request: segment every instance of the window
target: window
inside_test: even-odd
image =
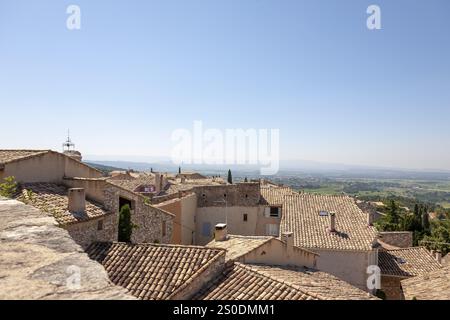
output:
[[[270,207],[270,217],[279,217],[279,213],[280,209],[279,207]]]
[[[97,230],[99,231],[103,230],[103,220],[99,220],[97,224]]]
[[[166,221],[162,221],[162,237],[165,237],[166,235]]]
[[[248,214],[243,214],[243,220],[244,222],[248,221]]]
[[[202,236],[209,237],[211,236],[211,223],[207,222],[204,222],[202,226]]]
[[[274,236],[278,237],[279,235],[279,225],[275,224],[266,224],[266,235],[270,236]]]

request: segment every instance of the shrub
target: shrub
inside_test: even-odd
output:
[[[12,198],[17,191],[17,182],[15,181],[15,177],[11,176],[9,177],[3,178],[4,182],[0,184],[0,196],[6,197],[8,198]]]

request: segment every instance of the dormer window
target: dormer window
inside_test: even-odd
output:
[[[329,215],[328,211],[322,210],[320,211],[319,212],[319,216],[324,217]]]

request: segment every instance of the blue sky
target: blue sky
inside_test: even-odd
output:
[[[450,2],[446,0],[414,1],[317,0],[305,1],[232,0],[136,1],[36,1],[0,0],[0,148],[51,148],[59,151],[68,127],[79,150],[88,155],[137,158],[169,155],[172,146],[169,135],[177,128],[192,128],[194,120],[201,120],[207,128],[280,128],[282,158],[392,167],[450,169],[450,25],[448,21]],[[81,7],[81,30],[69,31],[66,27],[66,7],[75,3]],[[381,7],[382,30],[367,30],[367,8],[372,3]]]

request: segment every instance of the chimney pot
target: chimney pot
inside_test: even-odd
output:
[[[215,226],[215,231],[214,235],[215,237],[215,241],[223,241],[227,240],[228,235],[227,234],[227,225],[223,223],[220,223]]]
[[[85,211],[86,204],[85,203],[85,192],[84,188],[72,188],[68,190],[68,211],[74,213],[84,213]]]

